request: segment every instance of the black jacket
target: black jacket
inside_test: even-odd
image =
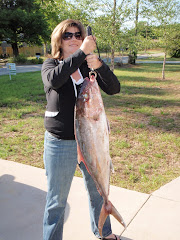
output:
[[[54,117],[45,117],[45,128],[52,134],[58,138],[65,139],[75,139],[74,132],[74,108],[76,99],[75,95],[74,88],[70,75],[74,72],[79,68],[83,77],[88,77],[90,71],[85,60],[86,56],[83,51],[79,49],[72,55],[60,63],[58,60],[48,58],[43,64],[41,72],[44,85],[44,89],[46,94],[47,104],[47,111],[54,112],[60,112]],[[120,92],[120,84],[117,78],[105,63],[103,62],[102,66],[98,69],[96,69],[97,75],[97,80],[100,87],[103,91],[110,95]]]

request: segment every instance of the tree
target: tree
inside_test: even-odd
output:
[[[46,17],[47,21],[51,31],[51,33],[56,26],[58,24],[62,21],[68,18],[81,19],[83,18],[84,14],[84,10],[81,11],[81,13],[79,8],[77,8],[77,1],[73,4],[64,0],[57,0],[59,1],[53,0],[37,0],[40,4],[41,2],[41,8],[43,12]]]
[[[173,57],[180,58],[180,23],[178,24],[174,24],[173,29],[174,30],[171,34],[171,41],[169,43],[169,48],[168,52],[172,58]]]
[[[167,52],[169,48],[169,45],[173,30],[172,26],[174,26],[171,24],[175,23],[179,16],[180,9],[180,5],[179,1],[175,0],[144,0],[144,1],[146,5],[144,8],[146,15],[150,14],[153,23],[157,26],[159,26],[159,27],[155,29],[158,30],[156,35],[159,35],[159,42],[164,51],[164,58],[162,72],[162,79],[165,79],[165,68]]]
[[[114,55],[116,50],[119,51],[121,44],[122,33],[121,28],[123,23],[128,20],[131,13],[132,7],[130,4],[131,0],[119,0],[121,1],[116,0],[110,1],[101,1],[99,7],[100,15],[96,17],[94,24],[94,26],[96,30],[96,36],[98,36],[104,44],[106,46],[108,45],[111,50],[111,69],[113,72],[114,68]]]
[[[71,16],[77,19],[81,20],[82,23],[86,26],[92,23],[97,16],[98,13],[97,12],[99,9],[100,5],[100,1],[96,0],[75,0],[77,1],[73,1],[72,4]]]
[[[19,55],[19,49],[18,51],[19,44],[22,44],[24,42],[28,44],[34,44],[39,45],[42,43],[42,39],[47,39],[49,35],[47,22],[43,14],[40,9],[40,5],[34,0],[0,0],[0,39],[6,41],[11,44],[13,50],[13,54],[15,57]]]
[[[154,43],[153,39],[157,39],[157,36],[153,27],[154,26],[149,25],[147,21],[139,21],[137,25],[137,27],[138,31],[136,37],[134,33],[136,32],[136,27],[131,29],[127,31],[127,39],[131,38],[135,39],[133,40],[136,46],[137,50],[137,51],[142,50],[144,50],[146,52],[147,49],[154,47]],[[128,41],[129,40],[125,41],[128,42]]]

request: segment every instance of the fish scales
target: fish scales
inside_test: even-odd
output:
[[[87,168],[95,182],[98,186],[98,190],[105,200],[109,193],[109,186],[110,168],[109,145],[109,137],[106,118],[103,104],[98,85],[96,81],[93,82],[86,78],[81,90],[76,105],[76,117],[75,121],[76,125],[76,137]]]
[[[100,215],[99,220],[98,226],[101,237],[102,235],[102,229],[105,221],[108,215],[111,214],[120,222],[125,226],[123,219],[108,199],[109,191],[110,174],[110,170],[111,160],[109,152],[109,134],[107,120],[101,95],[98,84],[94,76],[92,74],[89,78],[85,78],[78,97],[76,102],[75,115],[75,133],[78,146],[78,162],[83,161],[86,167],[93,179],[99,192],[103,198],[104,202]]]

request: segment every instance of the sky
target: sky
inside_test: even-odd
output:
[[[134,5],[134,15],[133,20],[129,21],[127,21],[127,22],[123,24],[123,28],[125,27],[129,29],[130,29],[135,27],[135,17],[136,1],[138,0],[130,0],[131,4]],[[99,0],[99,2],[106,2],[108,1],[108,3],[113,3],[110,5],[114,6],[113,5],[114,0],[103,0]],[[140,14],[139,17],[138,21],[147,21],[148,23],[148,19],[147,18],[143,18]],[[75,0],[66,0],[67,2],[74,3],[78,1]],[[123,0],[117,0],[117,6],[119,6],[122,1]],[[177,20],[176,18],[177,23],[178,22],[180,22],[180,14]],[[100,15],[101,15],[101,11],[97,11],[96,13]],[[180,4],[180,0],[175,0],[178,1]],[[139,10],[141,7],[141,5],[140,5]],[[140,0],[140,4],[141,2],[141,0]]]

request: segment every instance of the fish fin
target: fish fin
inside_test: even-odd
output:
[[[98,225],[99,233],[102,238],[102,230],[107,217],[108,217],[109,214],[113,215],[125,228],[126,226],[126,225],[122,217],[117,210],[109,200],[105,205],[105,202],[102,206],[99,218]]]
[[[102,230],[107,217],[109,214],[107,210],[106,209],[105,204],[103,204],[101,210],[98,223],[98,227],[100,236],[102,237]]]
[[[110,168],[112,173],[116,172],[115,171],[113,165],[111,157],[110,160]]]
[[[107,125],[108,131],[110,135],[111,130],[110,129],[110,125],[108,120],[106,116]]]
[[[77,144],[77,149],[78,161],[79,165],[82,161],[83,162],[86,168],[90,175],[91,175],[91,174],[85,161],[82,153],[78,143]]]
[[[112,203],[111,202],[111,207],[112,207],[111,211],[111,215],[113,215],[126,229],[126,225],[122,217],[115,207],[114,207]]]
[[[79,165],[81,161],[84,162],[84,159],[81,151],[78,143],[77,144],[77,149],[78,161]]]

